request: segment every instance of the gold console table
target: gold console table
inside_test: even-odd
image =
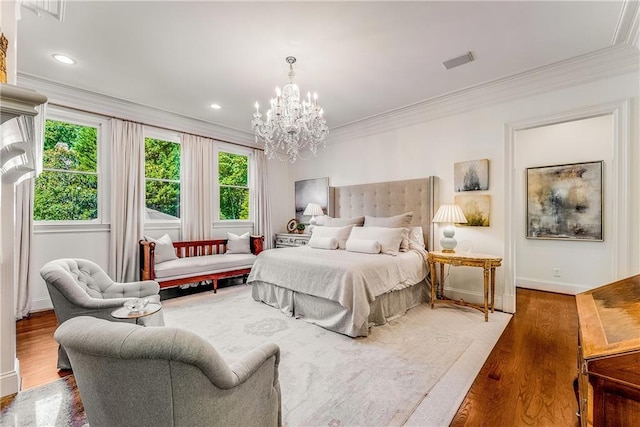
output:
[[[502,258],[490,255],[470,253],[452,253],[437,251],[428,252],[428,263],[430,268],[432,285],[431,288],[431,308],[433,309],[435,304],[451,304],[471,307],[484,312],[485,321],[488,321],[488,317],[489,307],[494,312],[495,290],[495,269],[501,265]],[[444,296],[444,264],[456,266],[478,267],[483,268],[484,284],[484,306],[467,302],[463,300],[454,300]],[[440,263],[439,280],[436,274],[436,264]]]

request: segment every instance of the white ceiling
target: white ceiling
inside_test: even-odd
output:
[[[277,87],[287,83],[286,55],[297,56],[297,82],[303,93],[316,91],[331,129],[373,116],[612,46],[624,4],[617,1],[550,1],[340,2],[301,2],[79,1],[67,1],[64,23],[46,15],[39,17],[24,8],[18,26],[18,72],[221,125],[248,132],[256,99],[265,106]],[[441,62],[471,51],[476,61],[448,71]],[[77,60],[77,65],[67,66],[52,60],[53,53],[63,53]],[[223,107],[216,111],[208,106],[215,102]]]

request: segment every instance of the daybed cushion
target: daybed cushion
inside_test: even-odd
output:
[[[257,256],[251,254],[219,254],[215,255],[199,256],[180,258],[175,260],[164,262],[155,266],[155,274],[156,280],[161,280],[175,279],[217,272],[221,272],[253,267],[252,266]]]

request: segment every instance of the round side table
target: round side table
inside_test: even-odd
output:
[[[139,311],[132,311],[125,307],[121,307],[111,312],[111,316],[117,319],[135,319],[135,323],[138,324],[139,319],[153,314],[157,312],[162,308],[161,304],[155,303],[148,303],[143,310]]]

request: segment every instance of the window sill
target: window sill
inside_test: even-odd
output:
[[[247,220],[221,220],[219,221],[214,221],[213,226],[215,228],[242,228],[253,227],[254,225],[253,221]]]
[[[34,234],[66,233],[77,233],[100,232],[110,232],[110,224],[84,223],[65,223],[45,224],[39,223],[41,224],[34,224]]]

